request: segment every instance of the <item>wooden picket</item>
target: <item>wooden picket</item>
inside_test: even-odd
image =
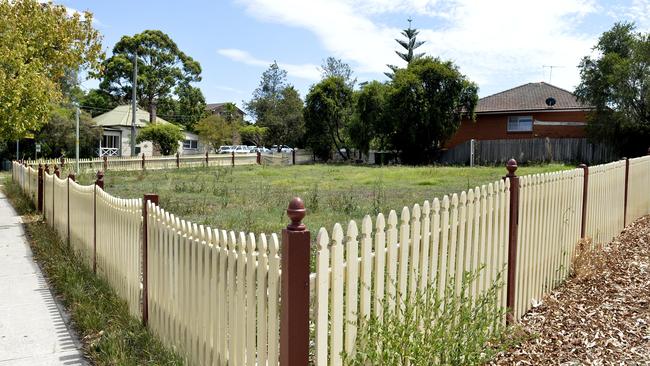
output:
[[[342,365],[341,353],[354,354],[357,326],[361,318],[375,315],[381,319],[386,301],[388,311],[397,311],[397,306],[429,286],[436,285],[442,291],[452,279],[459,278],[464,272],[486,267],[471,286],[472,297],[484,293],[495,281],[507,264],[506,248],[509,195],[509,182],[499,181],[492,184],[438,200],[403,208],[399,220],[395,211],[389,213],[387,231],[383,213],[377,216],[374,227],[370,216],[366,216],[362,221],[360,238],[356,221],[349,221],[345,235],[340,224],[334,224],[331,236],[325,228],[320,229],[317,236],[316,272],[312,280],[315,312],[312,319],[316,327],[316,348],[315,361],[317,365]],[[499,294],[499,306],[505,306],[505,295]],[[456,281],[456,296],[461,292],[461,281]]]
[[[86,186],[80,185],[72,180],[69,182],[70,196],[69,202],[70,208],[70,244],[88,267],[92,269],[93,263],[93,254],[94,220],[94,212],[93,201],[95,193],[95,189],[94,185]]]
[[[628,200],[627,215],[626,223],[630,223],[635,219],[644,215],[650,213],[650,194],[647,193],[650,186],[650,156],[644,156],[642,157],[630,159],[629,164]]]
[[[581,238],[582,219],[586,221],[586,237],[593,239],[594,246],[607,242],[623,229],[623,225],[650,213],[650,156],[626,160],[592,167],[519,177],[516,238],[517,248],[514,282],[509,285],[503,271],[508,268],[508,246],[510,242],[510,180],[506,179],[462,192],[403,208],[400,214],[393,210],[387,215],[365,216],[359,225],[354,219],[345,225],[335,224],[331,231],[321,227],[316,238],[316,272],[310,276],[311,309],[310,316],[315,329],[313,344],[315,365],[342,365],[342,352],[354,355],[360,320],[372,316],[382,319],[384,311],[395,312],[404,302],[433,285],[441,295],[447,286],[466,272],[483,268],[470,287],[471,297],[478,297],[501,279],[503,286],[497,297],[497,306],[506,307],[508,285],[514,286],[513,321],[519,319],[568,276],[577,245]],[[143,299],[142,280],[147,279],[148,326],[165,343],[180,353],[188,364],[270,365],[279,363],[280,307],[280,244],[276,235],[255,234],[213,229],[184,221],[149,201],[143,218],[143,200],[117,198],[94,186],[87,186],[43,172],[43,214],[46,220],[90,267],[93,263],[93,238],[97,238],[97,271],[128,304],[132,316],[141,317]],[[38,198],[38,170],[13,162],[12,178],[31,199]],[[219,159],[208,157],[208,165],[232,164],[232,156],[221,155]],[[168,159],[151,165],[152,169],[163,169],[176,160]],[[185,163],[199,166],[206,163],[203,155]],[[122,162],[125,169],[142,161],[133,159]],[[144,237],[148,244],[147,258],[142,258]],[[457,296],[461,290],[458,280],[452,295]],[[148,261],[147,273],[143,273],[143,260]],[[582,202],[585,185],[587,202]],[[144,219],[148,233],[142,233]]]
[[[520,192],[517,271],[515,318],[519,318],[527,311],[541,301],[542,296],[551,290],[568,275],[569,268],[575,248],[580,239],[581,207],[583,172],[581,168],[573,170],[520,177]]]
[[[278,363],[279,305],[279,243],[276,235],[236,233],[232,231],[218,230],[184,221],[149,202],[148,207],[148,263],[150,327],[164,342],[180,351],[185,356],[188,363],[198,365],[216,364],[249,365]]]
[[[114,197],[97,187],[96,191],[97,243],[97,273],[108,281],[120,297],[126,301],[133,316],[140,317],[141,265],[142,199],[123,199]]]

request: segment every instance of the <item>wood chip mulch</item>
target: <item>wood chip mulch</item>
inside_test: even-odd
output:
[[[573,262],[573,275],[561,286],[545,297],[540,305],[528,312],[514,329],[523,342],[500,354],[489,364],[499,365],[650,365],[650,216],[645,216],[630,225],[610,243],[594,250],[588,250],[589,243],[582,243]]]

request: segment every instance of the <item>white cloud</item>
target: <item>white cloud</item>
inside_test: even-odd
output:
[[[512,83],[505,86],[514,86],[520,83],[543,80],[542,64],[563,66],[553,70],[553,83],[571,89],[580,81],[576,67],[582,56],[588,53],[596,36],[579,34],[576,29],[581,20],[596,10],[593,0],[548,0],[543,2],[518,0],[348,0],[238,0],[249,14],[261,20],[303,28],[315,34],[328,52],[352,64],[357,72],[379,74],[387,70],[386,64],[403,64],[393,51],[398,47],[393,38],[399,38],[400,29],[381,23],[382,15],[397,14],[414,17],[421,32],[419,38],[428,42],[421,48],[428,54],[452,60],[460,66],[461,70],[484,89],[490,90],[495,84]],[[436,21],[436,28],[424,28],[418,25]],[[633,0],[639,2],[649,0]]]
[[[226,57],[234,61],[243,63],[252,66],[267,67],[274,62],[273,61],[263,60],[255,57],[246,51],[238,49],[220,49],[216,51],[221,55]],[[294,77],[311,80],[318,80],[320,77],[320,73],[317,66],[312,64],[291,64],[278,62],[278,64],[282,69],[286,70],[288,74]]]

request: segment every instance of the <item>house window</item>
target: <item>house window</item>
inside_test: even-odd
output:
[[[101,146],[103,147],[110,148],[119,148],[119,136],[109,135],[103,135],[102,140]]]
[[[183,145],[183,149],[187,150],[192,149],[197,149],[198,147],[198,141],[196,140],[184,140]]]
[[[532,116],[508,116],[507,131],[510,132],[531,132],[533,129],[533,120]]]

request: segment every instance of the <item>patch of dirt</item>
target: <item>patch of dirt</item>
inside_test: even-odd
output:
[[[520,322],[517,331],[524,341],[505,352],[500,353],[490,365],[650,365],[650,216],[645,216],[631,224],[612,242],[595,250],[588,250],[589,243],[581,243],[582,248],[574,260],[574,274],[563,285],[545,297],[541,305],[528,312]]]

